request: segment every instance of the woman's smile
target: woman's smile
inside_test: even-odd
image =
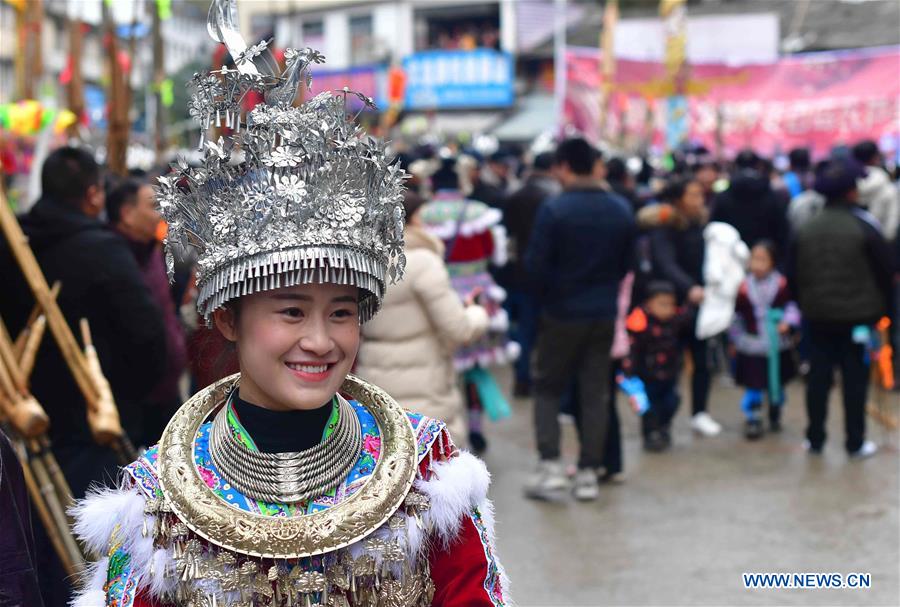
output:
[[[295,377],[307,382],[320,382],[326,380],[329,376],[334,366],[334,363],[317,363],[319,364],[285,362],[285,366],[290,370]]]

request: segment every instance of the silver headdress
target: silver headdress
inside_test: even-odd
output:
[[[301,284],[326,282],[353,285],[365,291],[360,303],[360,319],[363,323],[378,312],[388,280],[400,279],[404,268],[402,191],[405,173],[387,158],[384,144],[371,138],[347,116],[347,95],[357,95],[369,106],[372,100],[346,89],[335,95],[324,92],[295,108],[292,104],[302,82],[308,91],[311,80],[307,67],[324,59],[317,51],[286,49],[284,72],[264,75],[256,65],[263,63],[267,42],[248,47],[236,28],[236,0],[213,0],[207,28],[214,39],[225,44],[237,66],[194,76],[190,112],[200,123],[203,134],[212,126],[230,128],[232,135],[205,143],[201,134],[202,167],[193,168],[180,158],[170,175],[160,178],[159,202],[168,227],[167,265],[173,269],[172,243],[198,249],[198,311],[208,321],[212,312],[234,298],[265,290]],[[241,120],[241,101],[250,90],[263,94],[264,100]]]

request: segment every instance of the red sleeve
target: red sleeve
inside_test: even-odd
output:
[[[482,236],[482,244],[485,256],[485,257],[490,258],[493,254],[495,245],[493,235],[491,230],[486,230]]]
[[[163,607],[163,604],[157,602],[153,600],[144,593],[138,593],[135,597],[133,604],[133,607]]]
[[[503,595],[498,567],[493,548],[488,540],[480,515],[475,511],[472,516],[464,516],[458,537],[447,548],[436,542],[430,553],[431,574],[436,588],[431,607],[500,607],[506,604]]]

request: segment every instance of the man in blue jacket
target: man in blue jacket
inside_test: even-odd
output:
[[[580,453],[574,489],[576,499],[591,500],[598,498],[597,474],[601,464],[609,416],[608,403],[609,354],[613,337],[619,283],[628,271],[636,233],[635,221],[627,201],[605,189],[603,184],[591,176],[599,154],[582,138],[572,138],[561,143],[556,153],[554,171],[565,189],[563,193],[546,201],[539,210],[525,259],[525,267],[539,293],[543,312],[537,344],[534,381],[535,395],[534,417],[540,461],[537,472],[526,487],[526,496],[547,499],[565,491],[570,487],[560,457],[560,430],[557,418],[563,396],[570,383],[577,379],[581,419],[580,428]]]

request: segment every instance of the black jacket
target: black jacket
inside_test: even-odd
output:
[[[662,321],[648,312],[639,305],[631,313],[626,322],[629,338],[629,353],[623,362],[623,370],[627,376],[637,376],[645,382],[662,382],[677,381],[682,365],[682,352],[686,334],[692,326],[690,314],[684,308],[668,321]]]
[[[19,220],[48,283],[62,281],[58,304],[80,344],[79,318],[87,318],[104,373],[110,383],[125,431],[136,432],[142,424],[140,402],[159,380],[163,372],[166,358],[165,333],[161,314],[143,280],[133,254],[125,240],[101,222],[50,200],[42,199]],[[50,416],[50,436],[64,469],[67,463],[61,453],[94,447],[86,419],[84,400],[48,328],[40,348],[31,380],[31,390]],[[5,286],[0,301],[0,313],[14,336],[22,328],[34,304],[34,298],[4,241],[0,246],[0,278]],[[73,485],[76,498],[80,491]]]
[[[523,289],[527,287],[528,277],[524,264],[524,257],[529,245],[537,212],[544,201],[560,192],[560,187],[557,181],[548,176],[534,175],[526,180],[525,184],[508,198],[504,212],[503,222],[507,228],[511,243],[511,260],[507,283],[510,288]]]
[[[773,190],[767,177],[755,171],[745,170],[734,175],[729,188],[717,196],[714,202],[711,220],[730,224],[738,231],[742,240],[751,247],[764,238],[770,240],[783,252],[788,245],[790,236],[785,204]]]
[[[803,225],[791,247],[788,274],[792,290],[797,296],[804,317],[812,322],[853,325],[874,323],[889,310],[894,269],[890,249],[872,216],[858,207],[849,203],[829,202],[820,213]]]
[[[473,189],[469,196],[469,198],[483,202],[492,207],[502,210],[505,208],[506,200],[506,196],[502,188],[493,185],[479,179],[473,185]]]
[[[35,549],[31,523],[31,511],[21,468],[18,460],[6,436],[0,430],[0,607],[41,607],[43,603],[39,590]]]
[[[704,285],[703,274],[703,266],[705,254],[705,241],[703,235],[704,226],[702,222],[693,222],[676,213],[674,217],[663,226],[652,230],[649,237],[652,261],[652,273],[654,278],[670,282],[675,286],[678,303],[684,303],[688,292],[694,286]]]

